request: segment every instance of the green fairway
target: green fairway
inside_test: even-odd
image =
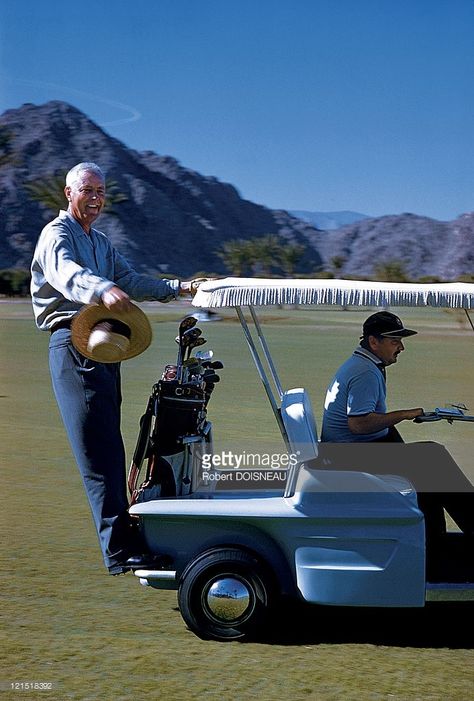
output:
[[[0,451],[2,471],[1,529],[4,537],[1,591],[3,600],[1,700],[18,698],[93,701],[218,699],[316,701],[467,701],[474,697],[473,604],[433,604],[422,610],[343,610],[299,607],[278,614],[268,638],[253,644],[203,642],[187,630],[177,609],[176,594],[141,587],[133,576],[109,577],[104,569],[82,485],[70,451],[51,391],[47,362],[48,334],[35,331],[29,302],[0,302]],[[421,332],[406,341],[406,351],[388,372],[389,409],[423,406],[426,410],[453,401],[462,401],[474,412],[473,350],[474,337],[461,314],[434,310],[400,310],[405,324]],[[264,328],[285,388],[304,386],[310,392],[319,428],[325,391],[332,374],[357,343],[367,311],[283,309],[263,312]],[[226,364],[209,406],[217,448],[281,446],[275,423],[234,313],[226,312],[221,322],[200,325],[215,355]],[[129,460],[150,389],[166,363],[175,362],[177,323],[190,310],[189,306],[142,304],[152,323],[154,339],[150,350],[123,365],[123,431]],[[474,424],[404,424],[401,429],[406,440],[437,440],[446,445],[470,479],[474,481]],[[8,690],[11,683],[52,683],[52,691]]]

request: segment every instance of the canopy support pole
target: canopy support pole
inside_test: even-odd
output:
[[[472,330],[474,331],[474,325],[473,320],[472,320],[467,308],[464,308],[465,313],[467,317],[467,318]]]
[[[258,335],[263,351],[266,360],[268,365],[277,391],[281,400],[283,396],[283,390],[272,358],[264,335],[254,308],[253,306],[248,306]]]
[[[239,305],[236,309],[248,346],[271,406],[284,441],[288,448],[288,438],[282,420],[279,408],[261,359],[259,355],[247,322]],[[268,356],[264,355],[268,360]]]

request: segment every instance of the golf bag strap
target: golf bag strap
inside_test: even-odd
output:
[[[146,410],[140,420],[140,429],[128,476],[128,487],[130,495],[133,495],[136,489],[143,462],[145,458],[148,454],[150,438],[150,434],[153,416],[154,397],[150,396]]]
[[[172,497],[176,496],[176,484],[173,471],[171,466],[166,459],[153,453],[148,459],[147,472],[145,481],[138,487],[138,475],[135,483],[135,487],[131,493],[131,505],[135,504],[141,492],[146,489],[157,485],[161,485],[160,497]]]

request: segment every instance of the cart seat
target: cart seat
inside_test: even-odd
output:
[[[297,455],[299,462],[305,462],[317,458],[318,454],[318,440],[317,429],[313,411],[310,399],[305,389],[301,388],[296,388],[285,391],[282,397],[281,408],[281,415],[283,424],[286,431],[291,452]]]

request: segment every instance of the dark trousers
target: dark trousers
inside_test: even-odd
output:
[[[417,491],[418,503],[425,516],[428,541],[430,536],[435,537],[446,532],[446,525],[444,515],[444,509],[462,531],[470,535],[474,534],[474,487],[465,476],[444,446],[433,442],[419,442],[407,445],[406,457],[407,461],[406,467],[407,471],[405,476],[412,481]],[[391,427],[386,437],[377,442],[404,443],[403,439],[395,427]]]
[[[322,443],[319,460],[325,469],[354,470],[377,474],[388,474],[399,475],[409,480],[416,490],[419,507],[424,512],[427,541],[431,542],[446,532],[444,509],[463,532],[469,535],[474,535],[474,487],[463,473],[444,446],[434,442],[420,442],[405,444],[397,430],[393,429],[385,439],[366,443],[342,443],[336,444]]]
[[[49,361],[53,388],[75,459],[79,468],[94,520],[105,565],[111,573],[121,572],[120,564],[134,551],[134,531],[131,526],[126,491],[125,453],[120,428],[120,409],[121,401],[120,378],[120,365],[97,363],[86,359],[72,346],[69,329],[58,329],[51,334],[49,349]]]

